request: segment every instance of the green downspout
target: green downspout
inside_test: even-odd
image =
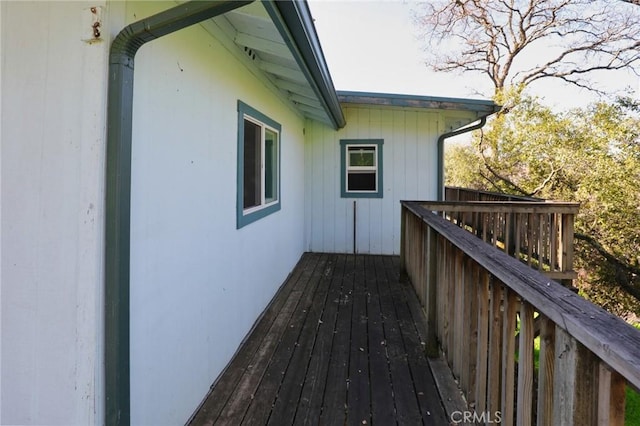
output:
[[[487,120],[487,116],[483,116],[477,124],[450,132],[442,134],[438,139],[437,144],[437,201],[443,201],[444,195],[444,143],[445,139],[479,129],[485,125]]]
[[[130,425],[129,310],[130,234],[131,155],[134,70],[134,58],[139,48],[145,43],[248,4],[253,1],[221,0],[217,1],[190,1],[129,25],[120,32],[114,40],[110,50],[107,119],[105,259],[105,393],[106,397],[105,416],[105,425]]]

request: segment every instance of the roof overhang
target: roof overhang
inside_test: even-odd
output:
[[[266,1],[256,2],[214,18],[213,21],[232,43],[226,43],[254,72],[264,78],[278,91],[280,95],[305,117],[326,123],[336,129],[343,127],[346,123],[320,44],[310,11],[306,2],[290,1]]]
[[[386,106],[453,111],[465,111],[475,113],[477,119],[491,115],[499,111],[501,107],[491,100],[485,100],[428,96],[362,92],[342,91],[338,91],[338,97],[339,101],[344,104],[356,104]]]

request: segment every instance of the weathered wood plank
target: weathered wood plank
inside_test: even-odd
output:
[[[476,408],[479,412],[483,412],[487,411],[487,371],[489,348],[489,323],[490,319],[489,308],[489,275],[485,270],[481,270],[479,280],[479,286],[477,294],[478,299],[477,324],[478,332],[476,352],[476,372],[475,395]]]
[[[396,281],[392,285],[389,281],[389,275],[387,275],[387,286],[382,282],[380,288],[380,304],[384,321],[387,351],[391,376],[394,388],[394,397],[396,413],[396,418],[399,424],[417,424],[421,422],[421,417],[414,388],[413,381],[407,358],[407,350],[403,336],[403,324],[399,317],[401,313],[407,314],[397,309],[396,305],[402,295],[402,288]],[[387,263],[382,273],[387,272],[389,267]]]
[[[537,417],[537,426],[553,426],[553,411],[554,403],[553,399],[554,391],[554,382],[555,338],[555,326],[552,321],[542,315],[541,321],[539,363],[538,384]]]
[[[313,424],[320,418],[329,365],[329,359],[333,343],[334,331],[336,323],[346,259],[346,255],[333,255],[335,263],[326,299],[317,330],[317,337],[312,352],[294,423],[297,425],[302,424],[306,425]]]
[[[501,411],[501,399],[502,367],[502,359],[501,350],[502,346],[503,316],[501,311],[503,291],[502,286],[496,279],[490,282],[490,301],[489,308],[490,322],[489,337],[488,370],[489,374],[487,380],[487,409],[491,412]]]
[[[269,419],[269,424],[292,424],[298,408],[303,386],[308,375],[309,362],[318,333],[318,328],[326,300],[335,262],[334,256],[323,255],[315,271],[315,286],[313,294],[310,288],[306,292],[312,296],[301,299],[301,304],[298,309],[299,316],[291,321],[290,329],[299,328],[298,335],[294,344],[292,354],[279,387],[277,397],[273,405]],[[252,424],[256,423],[246,416],[247,423]]]
[[[351,337],[349,367],[349,377],[347,397],[348,413],[348,422],[361,424],[365,422],[370,423],[370,409],[368,351],[367,326],[368,319],[367,312],[367,297],[368,291],[365,278],[364,259],[363,255],[357,255],[355,261],[353,304],[351,323]]]
[[[440,202],[436,201],[406,201],[403,203],[409,203],[417,205],[429,211],[446,211],[450,213],[459,212],[472,211],[486,213],[503,212],[509,212],[535,214],[545,213],[551,211],[564,214],[578,214],[579,203],[559,202],[529,202],[507,201],[444,201]]]
[[[513,291],[506,289],[503,300],[504,306],[504,314],[502,340],[502,385],[501,398],[502,402],[501,407],[502,419],[508,425],[513,424],[515,411],[514,412],[515,402],[515,339],[516,321],[517,297]]]
[[[317,262],[308,277],[308,282],[304,291],[301,295],[285,328],[277,343],[277,356],[271,357],[259,384],[255,384],[250,394],[250,403],[243,417],[245,424],[266,423],[270,417],[273,407],[277,402],[278,393],[296,347],[303,330],[304,323],[310,306],[319,283],[321,275],[320,271],[324,270],[327,259],[326,255],[317,256]],[[238,418],[238,414],[233,410],[224,410],[219,421],[233,421]]]
[[[390,286],[393,301],[397,315],[402,337],[405,346],[407,361],[413,383],[414,396],[418,404],[415,420],[421,419],[426,424],[443,424],[447,422],[442,407],[439,394],[434,391],[436,385],[424,349],[424,337],[426,337],[427,327],[424,315],[420,310],[419,303],[413,290],[407,283],[399,282],[394,274],[397,269],[392,258],[385,257],[387,280]],[[402,417],[398,415],[398,424],[413,424],[414,417],[409,415]],[[406,410],[410,412],[415,407],[412,403]],[[399,393],[397,397],[404,398]],[[411,392],[407,392],[408,399]]]
[[[625,422],[624,416],[625,410],[626,388],[626,382],[623,377],[615,372],[612,372],[606,364],[599,362],[599,368],[598,391],[598,425],[603,426],[623,426]]]
[[[534,319],[533,308],[527,302],[521,302],[520,313],[520,322],[518,359],[517,412],[517,420],[516,424],[520,426],[528,426],[532,424],[533,385],[534,363],[533,353],[534,349]]]
[[[369,357],[371,385],[371,415],[373,424],[395,424],[395,404],[387,351],[387,343],[385,332],[385,319],[382,313],[381,300],[388,285],[382,257],[376,256],[369,259],[373,262],[367,262],[367,272],[371,271],[375,273],[374,281],[368,274],[368,286],[372,290],[368,305],[369,309],[368,331]]]
[[[556,404],[554,408],[554,424],[564,424],[597,425],[597,400],[596,391],[597,387],[596,378],[596,362],[592,354],[574,338],[560,327],[556,325],[555,368],[556,373],[554,379],[554,400]]]
[[[349,365],[349,359],[351,336],[351,323],[353,304],[353,276],[355,265],[355,257],[350,255],[346,257],[345,270],[342,281],[342,289],[339,300],[335,301],[338,305],[338,310],[334,333],[333,343],[330,356],[322,410],[320,418],[320,424],[344,424],[346,420],[346,414]]]

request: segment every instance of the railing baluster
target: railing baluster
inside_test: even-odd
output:
[[[492,279],[490,283],[491,292],[490,307],[490,319],[491,321],[489,333],[489,372],[487,388],[488,396],[488,412],[495,412],[501,410],[501,373],[500,375],[502,360],[501,352],[502,336],[502,328],[503,318],[501,310],[502,290],[502,285],[496,279]]]
[[[516,321],[517,297],[515,293],[506,287],[503,298],[504,310],[502,349],[502,398],[501,409],[503,423],[511,426],[514,422],[514,417],[515,371],[515,341]]]
[[[522,426],[528,426],[532,424],[533,379],[534,369],[533,351],[534,345],[534,314],[532,306],[525,301],[521,301],[520,314],[519,348],[518,353],[518,374],[517,397],[517,425]]]
[[[427,312],[427,343],[426,352],[429,357],[434,357],[438,356],[437,335],[437,297],[437,264],[438,260],[437,251],[438,242],[436,233],[428,226],[424,235],[425,239],[424,244],[426,248],[426,264],[425,283],[426,287],[425,296],[425,301],[424,305]]]
[[[478,318],[477,322],[478,334],[476,356],[477,356],[476,367],[475,393],[476,409],[480,412],[485,412],[488,410],[487,401],[487,372],[489,349],[489,330],[490,322],[489,299],[489,282],[490,278],[489,274],[485,269],[480,270],[479,285],[477,294],[478,298]]]
[[[604,363],[600,361],[599,366],[598,393],[598,425],[603,426],[624,426],[624,418],[626,391],[625,392],[626,382],[621,375],[613,371]]]
[[[545,316],[541,315],[540,324],[540,341],[539,362],[538,385],[537,418],[537,426],[553,426],[553,398],[555,347],[555,324]]]
[[[567,332],[556,325],[555,368],[554,396],[555,406],[554,414],[554,425],[597,425],[597,392],[596,373],[597,361],[594,355]]]

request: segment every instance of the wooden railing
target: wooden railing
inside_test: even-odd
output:
[[[477,190],[466,188],[446,186],[445,189],[445,201],[517,201],[540,202],[546,201],[544,199],[532,197],[513,195],[496,192]]]
[[[402,202],[401,262],[424,307],[428,322],[427,350],[433,355],[442,352],[465,397],[473,419],[487,423],[500,421],[506,425],[622,425],[624,421],[625,384],[640,389],[640,332],[556,282],[434,213],[417,202]],[[535,338],[534,322],[540,322],[540,336]]]
[[[507,201],[474,201],[468,202],[456,201],[446,202],[421,202],[421,206],[429,210],[439,212],[442,216],[513,257],[542,272],[549,277],[570,286],[576,275],[573,269],[574,254],[573,245],[574,219],[580,205],[575,203]]]

